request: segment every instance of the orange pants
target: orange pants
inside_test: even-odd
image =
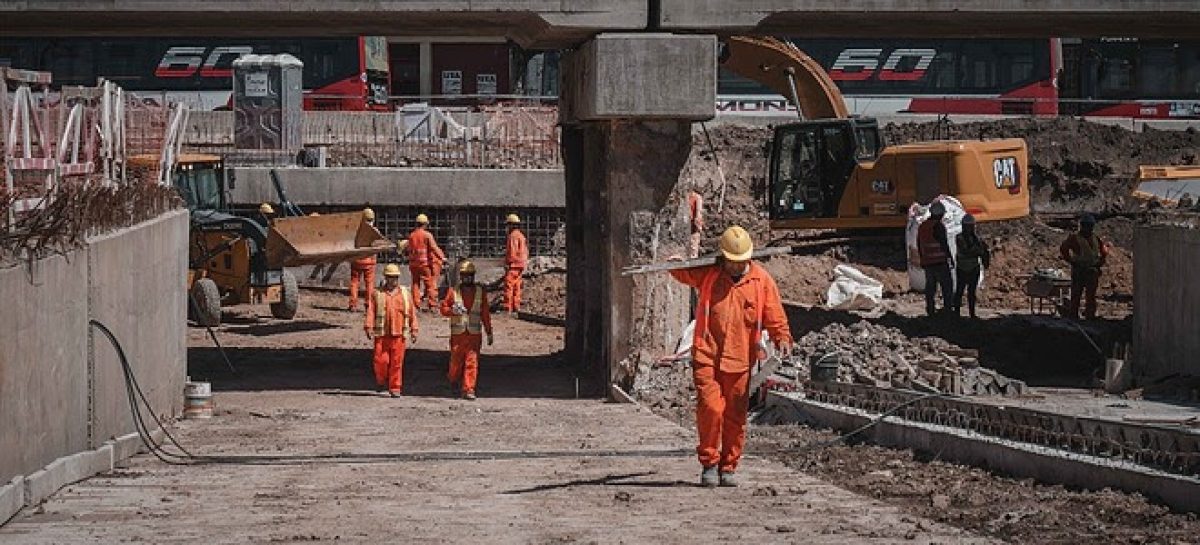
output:
[[[504,297],[505,307],[508,312],[518,311],[520,309],[522,294],[523,272],[523,268],[509,267],[504,278]]]
[[[451,383],[460,384],[462,394],[474,393],[476,384],[479,354],[482,346],[482,334],[461,333],[451,335],[450,340],[451,359],[449,367],[448,378]]]
[[[403,364],[406,348],[404,337],[394,336],[376,336],[374,340],[374,353],[373,360],[375,376],[377,385],[387,388],[390,392],[399,394],[402,390],[403,370]]]
[[[705,468],[718,464],[720,472],[735,472],[745,444],[745,430],[748,408],[748,394],[749,372],[729,373],[722,372],[712,365],[699,365],[693,367],[694,382],[697,390],[697,424],[699,439],[697,453],[700,462]]]
[[[359,307],[358,303],[359,285],[360,280],[366,284],[366,298],[370,299],[374,293],[375,281],[375,268],[357,268],[352,266],[350,278],[350,293],[349,308],[356,311]]]
[[[438,303],[437,299],[438,293],[435,276],[435,269],[430,267],[422,266],[410,266],[410,272],[412,279],[412,292],[413,304],[419,308],[422,307],[422,300],[426,301],[429,309],[434,309],[438,308]]]

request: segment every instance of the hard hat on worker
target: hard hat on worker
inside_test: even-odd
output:
[[[506,224],[517,224],[521,223],[520,217],[516,214],[508,214],[506,218]]]
[[[468,260],[465,260],[459,264],[458,269],[459,274],[464,275],[472,275],[476,274],[476,267],[474,263]]]
[[[364,209],[362,213],[365,220],[371,221],[375,220],[375,214],[373,210],[369,207]]]
[[[740,226],[735,225],[726,229],[722,235],[719,242],[719,248],[724,258],[729,261],[738,262],[749,261],[752,257],[754,248],[753,243],[748,232]]]
[[[259,208],[259,212],[263,214],[274,214],[273,207],[269,203],[265,203],[260,204]]]
[[[945,215],[946,211],[945,205],[940,201],[935,201],[930,207],[930,214],[933,216],[941,216]]]
[[[400,277],[400,269],[398,265],[394,264],[387,264],[384,270],[384,277]]]
[[[312,212],[308,215],[311,217],[318,217],[321,215],[317,212]]]
[[[429,223],[429,219],[427,215],[422,213],[417,215],[416,219],[416,223],[420,225],[424,225]]]

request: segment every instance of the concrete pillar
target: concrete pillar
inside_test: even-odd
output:
[[[716,81],[716,39],[712,36],[656,34],[602,34],[563,57],[561,111],[563,125],[564,168],[567,186],[568,299],[566,341],[569,358],[579,367],[581,383],[590,395],[606,395],[610,383],[629,388],[639,367],[647,366],[652,359],[671,352],[688,319],[688,291],[662,274],[629,278],[620,276],[623,266],[659,260],[675,253],[686,253],[687,219],[679,203],[683,192],[675,188],[691,149],[691,123],[713,117]]]

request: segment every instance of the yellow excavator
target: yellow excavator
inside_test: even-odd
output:
[[[850,116],[839,88],[820,65],[794,45],[774,38],[737,36],[722,40],[720,58],[721,66],[741,76],[758,82],[787,98],[796,107],[802,121],[776,126],[770,146],[768,206],[772,229],[847,229],[905,227],[911,203],[928,203],[941,193],[955,197],[979,222],[1021,218],[1029,215],[1028,154],[1024,139],[933,141],[885,147],[877,120]]]
[[[190,219],[188,288],[189,292],[189,316],[202,326],[219,326],[222,306],[247,303],[269,305],[272,317],[291,320],[297,313],[299,292],[296,279],[286,268],[310,264],[341,262],[394,249],[395,245],[365,220],[361,211],[307,217],[288,200],[276,173],[270,172],[279,199],[280,218],[245,218],[229,212],[227,194],[234,182],[231,173],[225,169],[221,157],[204,154],[182,154],[173,160],[169,179],[189,209]],[[151,171],[159,168],[159,155],[140,155],[129,158],[130,168]]]

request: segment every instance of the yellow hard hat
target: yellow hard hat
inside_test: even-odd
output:
[[[751,259],[754,248],[753,243],[749,234],[745,229],[740,226],[735,225],[726,229],[720,238],[719,245],[722,254],[726,260],[737,262],[747,261]]]
[[[269,203],[265,203],[260,204],[259,208],[259,212],[263,214],[274,214],[273,207]]]
[[[459,274],[470,275],[476,274],[476,267],[474,263],[468,260],[465,260],[459,264],[458,269]]]
[[[308,215],[311,217],[316,217],[320,216],[320,214],[316,212],[313,212]]]
[[[416,223],[421,224],[427,224],[429,223],[429,219],[427,215],[422,213],[423,214],[418,214],[416,218]]]
[[[384,272],[384,276],[389,277],[399,277],[401,273],[398,265],[394,264],[389,264],[385,266]]]
[[[365,220],[372,221],[375,219],[375,215],[374,211],[370,208],[365,208],[362,213]]]
[[[506,218],[506,224],[518,224],[521,222],[520,217],[516,214],[508,214]]]

